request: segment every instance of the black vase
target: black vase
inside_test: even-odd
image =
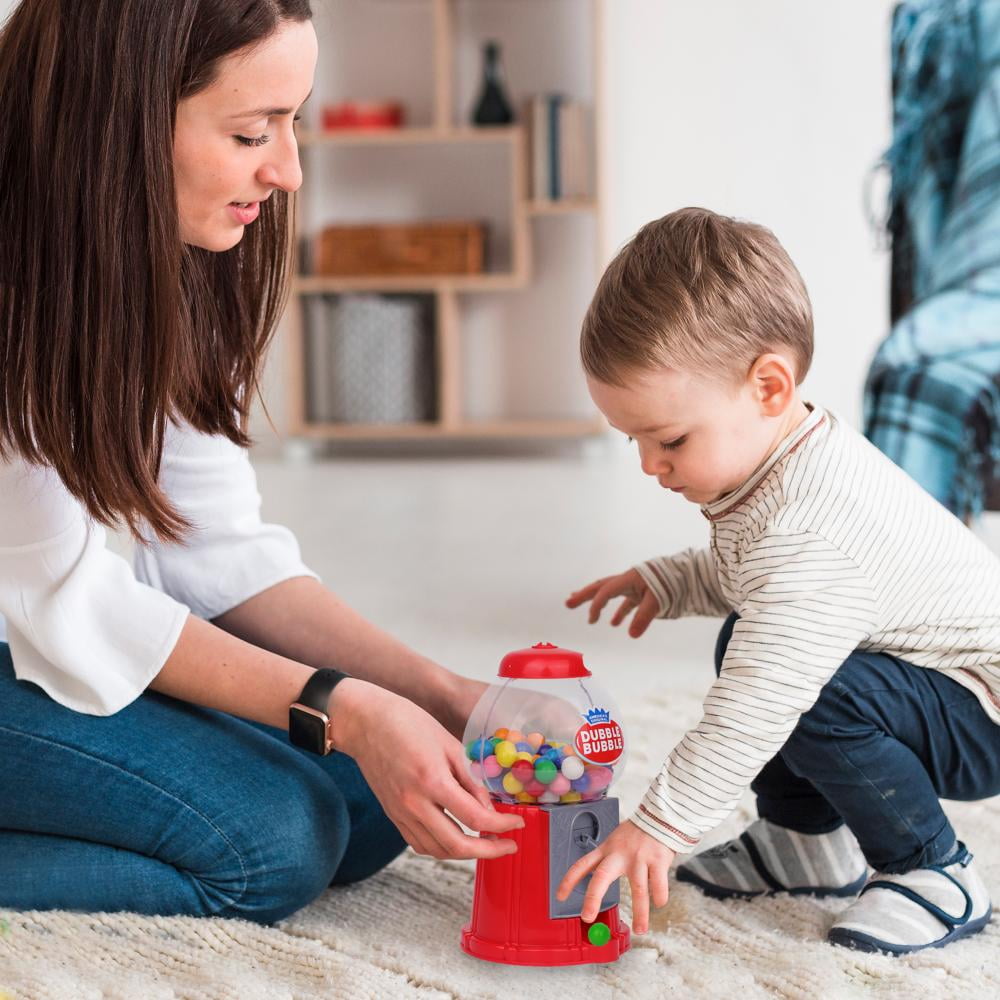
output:
[[[473,113],[473,124],[485,126],[505,125],[513,122],[513,112],[504,88],[503,73],[499,44],[495,42],[486,42],[483,47],[483,76],[482,89]]]

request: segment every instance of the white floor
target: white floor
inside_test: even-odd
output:
[[[522,458],[338,458],[301,462],[259,457],[255,459],[266,519],[289,525],[297,534],[307,561],[326,583],[372,620],[451,669],[488,680],[505,653],[544,640],[581,651],[592,671],[623,698],[673,675],[680,681],[702,676],[706,689],[712,676],[712,652],[719,621],[703,619],[655,623],[640,641],[603,623],[589,627],[584,610],[570,611],[562,604],[569,592],[598,577],[621,571],[643,558],[707,542],[707,525],[698,508],[664,491],[640,470],[635,452],[620,437],[583,450],[585,454]]]

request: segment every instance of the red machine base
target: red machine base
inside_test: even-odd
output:
[[[516,841],[519,850],[511,855],[477,862],[472,919],[461,933],[461,948],[468,954],[487,961],[528,966],[553,966],[614,962],[630,948],[630,928],[620,919],[617,903],[601,911],[593,923],[585,923],[578,915],[550,917],[550,893],[554,891],[566,870],[562,860],[551,861],[556,870],[550,877],[550,859],[563,859],[570,856],[561,844],[550,847],[549,810],[543,807],[496,802],[496,811],[520,814],[525,822],[525,828],[502,835]],[[586,811],[586,803],[573,806],[561,805],[558,809]]]

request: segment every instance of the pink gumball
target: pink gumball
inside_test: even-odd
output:
[[[528,794],[534,796],[539,796],[546,790],[547,786],[535,779],[530,779],[524,786],[524,791]]]
[[[483,773],[486,778],[494,778],[499,776],[502,770],[501,766],[494,755],[490,755],[483,760],[482,767]]]
[[[470,763],[469,767],[470,773],[475,780],[480,781],[483,781],[484,770],[480,763],[475,761]]]
[[[549,788],[558,796],[570,791],[571,787],[571,782],[565,775],[559,774],[549,783]]]
[[[613,772],[611,768],[600,766],[586,767],[586,773],[590,779],[589,791],[595,791],[603,790],[609,786],[613,778]]]

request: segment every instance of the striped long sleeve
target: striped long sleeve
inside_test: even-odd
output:
[[[644,830],[677,852],[691,851],[704,834],[724,820],[759,771],[780,750],[800,718],[816,701],[818,693],[848,655],[878,629],[870,583],[855,562],[818,535],[775,530],[758,540],[737,574],[736,587],[745,595],[719,677],[706,696],[702,720],[676,746],[631,819]]]
[[[675,555],[651,559],[634,567],[656,596],[659,604],[661,618],[676,618],[686,616],[725,616],[733,610],[733,606],[722,591],[715,562],[710,549],[691,548]]]

